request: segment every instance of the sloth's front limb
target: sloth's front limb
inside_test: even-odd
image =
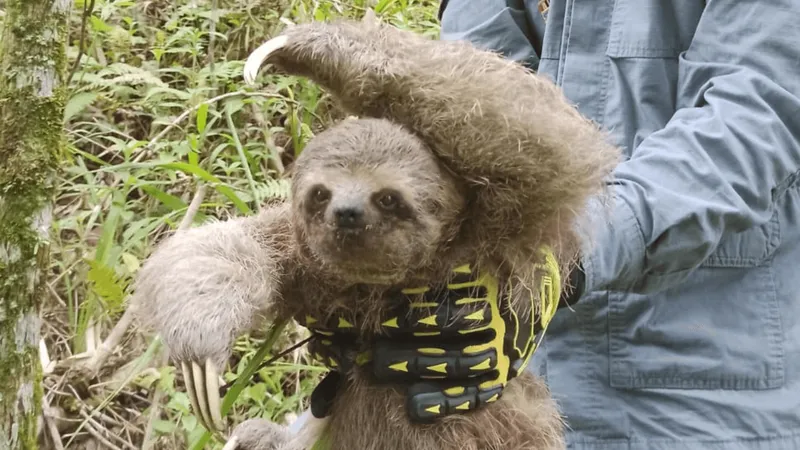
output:
[[[497,55],[461,42],[434,41],[391,26],[346,21],[333,23],[316,22],[293,26],[255,51],[246,63],[245,80],[252,83],[259,66],[266,62],[289,74],[308,77],[326,88],[353,114],[388,119],[404,126],[422,138],[447,166],[472,185],[475,198],[468,221],[474,240],[498,243],[500,254],[517,253],[524,259],[536,254],[540,246],[569,242],[573,219],[583,210],[588,197],[602,192],[605,178],[617,163],[618,151],[607,141],[607,136],[566,101],[560,89],[549,80]]]
[[[289,223],[288,206],[268,208],[256,216],[213,223],[178,233],[164,241],[147,260],[141,269],[135,282],[131,305],[137,318],[159,333],[175,364],[181,368],[193,408],[204,426],[211,431],[224,428],[220,411],[219,374],[231,352],[232,344],[237,337],[262,324],[271,314],[272,300],[280,296],[282,278],[286,270],[286,245]]]

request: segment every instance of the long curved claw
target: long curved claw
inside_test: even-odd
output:
[[[189,364],[185,361],[181,361],[181,368],[189,399],[194,413],[204,428],[210,430],[210,428],[205,420],[201,411],[200,404],[195,387],[194,376]]]
[[[206,371],[206,388],[208,403],[208,407],[211,414],[211,419],[213,424],[216,428],[216,430],[222,430],[224,426],[221,413],[221,404],[219,392],[220,380],[217,369],[210,359],[207,359],[205,367]]]
[[[222,449],[223,450],[236,450],[238,447],[238,437],[234,436],[234,437],[227,441]]]
[[[253,85],[259,70],[263,64],[269,57],[274,52],[284,47],[288,41],[288,36],[282,35],[269,40],[254,50],[247,58],[244,68],[244,79],[247,84]]]
[[[210,415],[208,407],[205,377],[203,369],[200,365],[193,361],[192,363],[192,374],[199,405],[199,413],[203,418],[204,423],[210,426],[206,428],[210,431],[215,431]]]
[[[181,362],[181,367],[192,407],[201,424],[209,431],[216,432],[224,429],[224,423],[221,414],[219,390],[220,379],[216,368],[210,359],[206,361],[204,367],[196,362]]]

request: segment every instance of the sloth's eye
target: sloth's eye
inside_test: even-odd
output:
[[[330,197],[330,193],[328,190],[321,187],[315,187],[312,192],[312,196],[313,200],[317,203],[324,203],[328,201]]]
[[[378,204],[383,208],[387,210],[391,210],[398,206],[398,200],[396,195],[388,193],[381,196],[378,200]]]

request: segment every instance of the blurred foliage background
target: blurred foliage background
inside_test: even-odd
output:
[[[155,243],[176,229],[183,220],[196,224],[251,213],[264,203],[287,196],[288,185],[280,177],[314,132],[343,116],[320,88],[303,79],[262,74],[259,89],[245,88],[240,73],[249,52],[290,23],[361,16],[369,6],[386,22],[435,38],[438,34],[437,1],[183,0],[76,0],[73,6],[69,42],[69,97],[64,119],[67,142],[59,183],[48,299],[43,314],[45,416],[40,437],[42,448],[91,449],[155,449],[198,448],[209,438],[192,413],[179,373],[168,365],[157,340],[128,324],[124,313],[129,284]],[[322,371],[300,348],[258,372],[240,394],[226,420],[231,425],[258,416],[289,424],[306,405],[306,399]],[[265,336],[253,335],[240,338],[224,379],[233,380],[255,353]],[[275,349],[287,348],[303,338],[303,329],[288,327]],[[222,448],[222,442],[211,438],[205,448]],[[193,199],[199,208],[186,214]]]

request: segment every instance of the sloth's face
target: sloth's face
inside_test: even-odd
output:
[[[428,149],[417,139],[394,126],[381,121],[354,121],[344,123],[321,134],[310,143],[296,163],[296,174],[293,180],[293,207],[300,237],[309,249],[328,269],[350,282],[390,284],[401,281],[410,271],[430,264],[454,227],[456,217],[462,206],[462,200],[451,177],[445,174]]]

